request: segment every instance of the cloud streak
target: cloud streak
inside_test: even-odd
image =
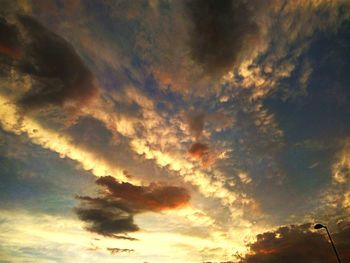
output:
[[[25,134],[30,138],[32,142],[42,147],[58,153],[63,158],[67,157],[80,163],[85,170],[89,170],[97,177],[110,174],[122,181],[131,181],[137,184],[138,180],[132,180],[125,175],[123,169],[114,165],[112,165],[99,158],[94,153],[88,152],[85,148],[84,150],[76,146],[69,137],[47,128],[42,125],[37,121],[29,117],[18,114],[18,108],[11,104],[11,101],[0,95],[0,122],[4,130],[18,135]]]
[[[112,255],[116,255],[122,253],[127,253],[129,254],[134,252],[134,250],[133,249],[129,249],[113,248],[107,248],[107,249]]]

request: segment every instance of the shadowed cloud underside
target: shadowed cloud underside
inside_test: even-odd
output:
[[[4,262],[168,262],[222,262],[247,263],[330,262],[335,259],[323,228],[315,231],[311,226],[319,222],[326,225],[330,231],[343,261],[349,260],[350,166],[350,99],[348,69],[350,65],[350,3],[345,0],[251,0],[163,0],[115,1],[77,0],[71,1],[3,0],[0,11],[0,254]]]

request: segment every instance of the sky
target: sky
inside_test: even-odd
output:
[[[337,262],[324,229],[314,230],[314,223],[321,223],[328,226],[343,262],[350,260],[350,0],[342,0],[31,0],[0,0],[0,263],[36,262],[195,263],[252,263]]]

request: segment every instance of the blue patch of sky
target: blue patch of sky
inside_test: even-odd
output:
[[[263,204],[273,210],[272,202],[286,213],[297,210],[306,210],[308,201],[315,197],[331,182],[331,166],[334,161],[335,155],[342,145],[339,141],[349,135],[350,129],[350,110],[348,106],[350,95],[348,87],[350,80],[350,75],[347,71],[350,67],[350,32],[349,22],[345,22],[336,33],[318,32],[308,51],[301,57],[299,62],[308,60],[313,70],[307,88],[307,94],[285,98],[285,91],[277,92],[265,100],[264,104],[275,116],[279,127],[283,130],[285,146],[278,157],[278,163],[286,175],[282,191],[276,190],[281,198],[271,198],[270,203],[266,202]],[[282,85],[293,91],[298,83],[298,74],[293,74],[290,78],[283,81]],[[301,72],[302,63],[297,63],[295,73]],[[258,189],[259,195],[263,195],[268,198],[264,192],[267,187],[261,187],[262,192]]]
[[[70,212],[76,202],[74,196],[77,194],[87,194],[95,189],[94,178],[89,172],[75,169],[76,163],[67,159],[62,159],[57,154],[28,142],[20,145],[21,153],[21,157],[17,158],[7,154],[7,149],[10,145],[2,145],[2,149],[0,153],[0,176],[1,180],[0,189],[0,203],[2,207],[11,208],[19,207],[31,210],[54,213],[60,213],[65,214]],[[5,139],[15,135],[6,134]],[[8,143],[13,143],[17,140],[8,140]],[[5,133],[1,131],[1,138]]]
[[[96,27],[96,31],[103,35],[107,35],[114,40],[118,42],[118,45],[122,47],[123,50],[128,50],[132,47],[131,43],[135,43],[135,36],[134,31],[136,24],[137,26],[138,21],[134,20],[130,20],[124,19],[113,14],[111,6],[107,4],[103,1],[93,0],[85,0],[84,3],[86,11],[88,15],[95,18],[94,25]],[[114,7],[116,10],[121,3],[115,3],[116,6]],[[95,22],[98,21],[98,23]]]
[[[307,94],[299,97],[282,100],[283,94],[277,92],[265,101],[265,106],[271,110],[275,115],[279,124],[285,132],[285,137],[287,142],[292,143],[307,139],[329,139],[333,136],[346,136],[350,130],[350,125],[348,121],[350,116],[350,110],[347,105],[350,98],[350,92],[348,88],[350,81],[350,74],[347,73],[350,66],[350,29],[349,22],[344,24],[336,33],[319,33],[302,59],[308,59],[313,69],[307,89]],[[288,86],[290,90],[295,89],[295,85],[299,85],[296,80],[297,76],[293,74],[290,79],[285,80],[282,84]],[[296,72],[300,70],[302,63],[298,63]]]
[[[165,112],[169,114],[175,114],[184,109],[186,104],[183,97],[180,93],[174,91],[170,88],[160,88],[159,84],[152,74],[151,74],[146,77],[144,84],[140,88],[146,95],[148,97],[152,99],[156,106],[157,110],[161,112]]]

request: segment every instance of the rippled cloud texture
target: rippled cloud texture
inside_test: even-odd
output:
[[[115,1],[79,0],[5,0],[1,2],[0,19],[0,258],[6,262],[221,262],[247,263],[330,262],[335,259],[324,231],[312,229],[315,223],[326,224],[332,233],[342,259],[349,260],[350,164],[350,95],[348,87],[350,82],[350,3],[346,0],[269,0],[265,1],[223,0],[119,0]]]

